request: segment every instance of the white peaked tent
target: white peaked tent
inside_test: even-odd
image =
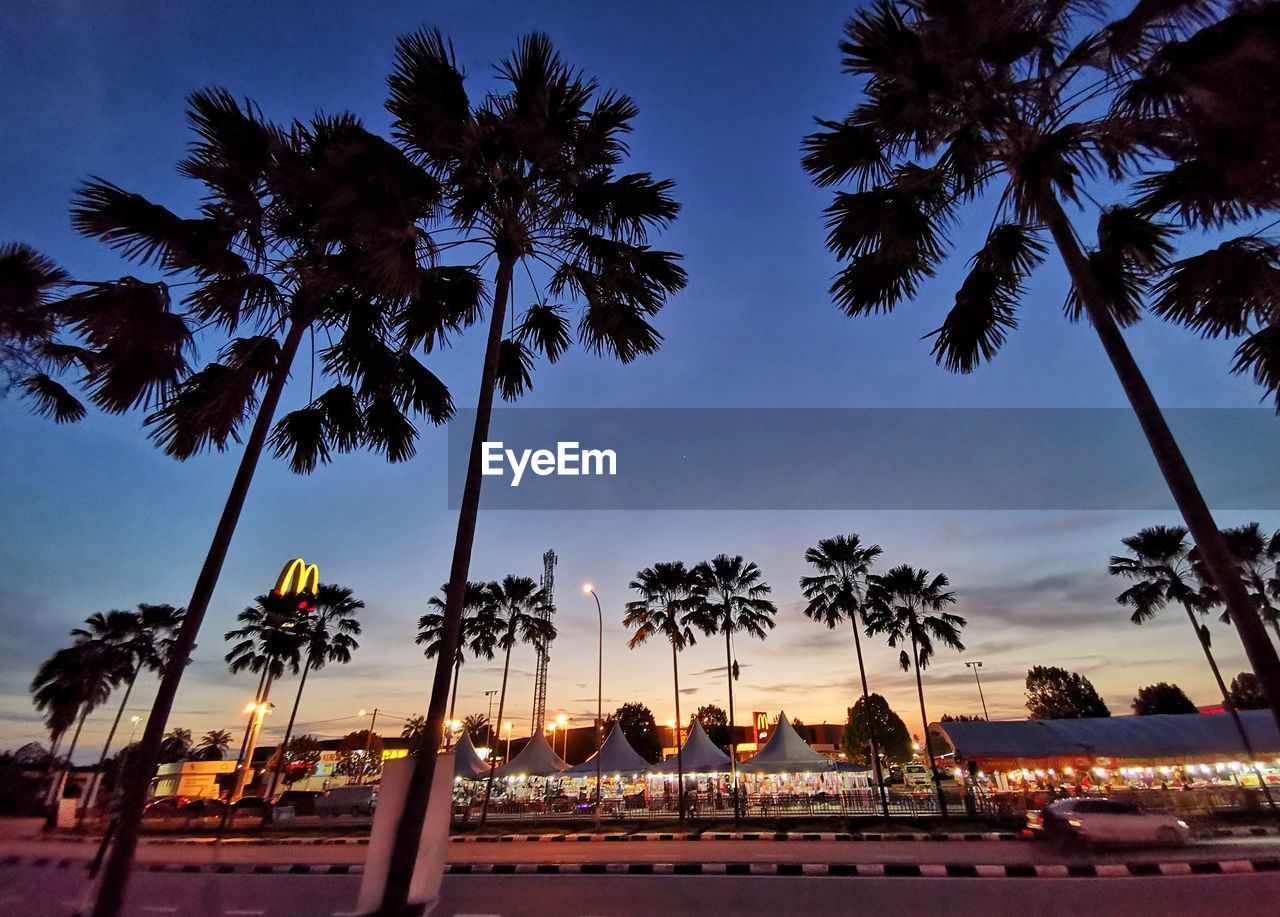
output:
[[[475,779],[487,776],[491,767],[480,758],[468,734],[464,732],[461,739],[456,743],[453,749],[455,756],[454,776],[466,779]]]
[[[758,774],[799,773],[835,771],[836,764],[813,749],[798,735],[783,712],[778,723],[766,744],[754,757],[738,766],[739,773]]]
[[[628,742],[619,723],[615,722],[611,731],[600,749],[600,771],[602,775],[607,776],[618,774],[631,775],[645,773],[651,765],[637,753]],[[589,759],[565,771],[563,777],[594,777],[597,771],[594,753]]]
[[[551,748],[544,734],[538,731],[514,758],[496,769],[495,777],[537,777],[556,776],[568,769],[568,765]]]
[[[730,769],[730,757],[712,742],[700,723],[695,718],[681,749],[681,755],[683,770],[685,774],[702,773],[728,773]],[[676,773],[677,760],[673,757],[647,768],[650,773]]]

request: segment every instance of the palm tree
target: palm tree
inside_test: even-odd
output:
[[[462,722],[463,730],[473,743],[488,744],[490,731],[490,722],[484,714],[474,713],[464,718]]]
[[[577,326],[577,338],[589,350],[627,362],[658,349],[662,337],[650,323],[670,295],[684,286],[687,278],[676,255],[649,247],[648,234],[669,224],[678,213],[671,182],[619,170],[628,152],[624,140],[638,109],[627,96],[604,90],[561,60],[543,34],[523,37],[515,54],[497,68],[502,85],[485,93],[475,105],[468,96],[451,45],[438,31],[411,34],[399,40],[388,102],[396,134],[410,156],[422,163],[441,183],[457,238],[448,243],[475,247],[479,264],[493,263],[494,290],[480,378],[474,429],[450,570],[442,643],[433,682],[425,753],[419,756],[397,832],[381,911],[393,915],[406,901],[432,781],[461,624],[482,483],[481,451],[488,434],[495,388],[510,400],[527,390],[536,353],[553,363],[571,343],[569,321],[550,296],[583,303]],[[521,265],[534,288],[525,295],[534,303],[508,325],[507,312]],[[545,291],[537,285],[531,265],[549,276]]]
[[[864,706],[870,711],[869,688],[860,643],[860,631],[865,624],[866,594],[871,567],[882,552],[878,544],[863,546],[857,533],[824,539],[806,551],[805,560],[818,574],[800,578],[800,587],[808,603],[804,611],[805,615],[834,629],[847,620],[853,632]],[[881,770],[878,741],[873,717],[868,716],[869,734],[873,773],[881,800],[884,817],[889,818],[888,799]]]
[[[81,233],[102,240],[136,262],[156,267],[167,280],[147,283],[128,276],[111,283],[63,282],[74,293],[49,307],[86,347],[59,346],[61,363],[82,367],[95,401],[112,412],[149,404],[152,436],[168,454],[181,459],[244,440],[244,449],[142,737],[125,775],[121,814],[94,917],[116,917],[120,912],[150,778],[173,700],[218,579],[260,457],[269,440],[277,457],[287,456],[294,471],[305,474],[338,453],[369,447],[395,463],[413,457],[417,418],[440,424],[453,413],[448,389],[413,354],[428,349],[479,305],[483,287],[470,269],[436,266],[427,223],[438,214],[440,183],[349,114],[323,115],[282,128],[265,120],[251,102],[240,103],[226,90],[212,89],[192,94],[188,112],[196,140],[179,169],[202,185],[198,216],[189,218],[98,178],[81,187],[72,216]],[[276,411],[297,355],[308,335],[312,343],[307,402],[276,422]],[[224,344],[217,359],[192,373],[184,357],[201,331]],[[52,400],[48,409],[66,414],[69,406]],[[330,341],[315,361],[314,340]]]
[[[721,554],[709,561],[701,562],[692,569],[693,589],[691,600],[695,612],[693,623],[707,635],[723,634],[725,641],[728,694],[731,774],[735,821],[740,819],[736,762],[736,724],[733,685],[739,674],[732,646],[733,635],[739,631],[762,640],[775,625],[776,605],[765,597],[771,593],[771,587],[763,581],[761,572],[755,562],[746,562],[741,555],[731,557]]]
[[[184,760],[188,757],[193,744],[193,736],[190,729],[175,727],[163,738],[160,753],[160,763],[172,763]]]
[[[911,654],[901,649],[899,660],[902,670],[907,671],[914,667],[925,745],[942,816],[947,818],[947,809],[932,745],[929,741],[929,724],[925,703],[921,673],[928,665],[934,653],[934,641],[961,652],[965,647],[960,639],[960,631],[967,623],[964,618],[942,610],[956,601],[954,593],[948,591],[949,581],[944,573],[931,577],[927,570],[900,565],[883,574],[870,577],[866,623],[868,633],[886,636],[889,647],[910,644]]]
[[[1111,556],[1109,574],[1135,581],[1133,585],[1119,594],[1116,599],[1119,604],[1133,608],[1130,622],[1140,625],[1151,619],[1169,603],[1180,605],[1186,612],[1223,699],[1224,708],[1231,714],[1243,746],[1251,761],[1255,760],[1252,746],[1212,652],[1209,629],[1199,621],[1213,603],[1213,592],[1203,587],[1197,576],[1187,529],[1179,526],[1152,526],[1121,540],[1129,550],[1129,556]],[[1262,780],[1264,791],[1271,802],[1270,793]]]
[[[511,652],[517,643],[532,644],[554,639],[556,630],[550,621],[540,616],[547,601],[547,595],[532,578],[508,575],[499,583],[495,582],[488,584],[488,593],[493,604],[491,614],[498,621],[501,633],[498,644],[504,651],[503,677],[499,697],[498,722],[503,722]],[[481,827],[485,824],[496,770],[496,758],[491,757],[491,766],[480,816]],[[438,742],[438,733],[434,733],[432,719],[428,714],[428,730],[422,754],[435,754],[430,745],[433,740]]]
[[[303,691],[310,671],[322,669],[328,662],[346,665],[359,645],[355,638],[362,630],[355,612],[365,607],[363,601],[356,599],[351,589],[333,584],[319,584],[308,612],[297,625],[298,636],[302,643],[301,651],[304,657],[300,681],[281,745],[281,749],[288,749]],[[287,755],[282,752],[277,758],[276,766],[268,787],[267,798],[272,796],[281,779]]]
[[[207,732],[203,735],[196,746],[193,760],[208,761],[222,761],[229,747],[232,737],[230,732],[222,729],[215,729]]]
[[[1223,536],[1232,555],[1237,560],[1239,576],[1261,617],[1271,625],[1278,638],[1280,638],[1280,610],[1272,601],[1280,598],[1280,528],[1268,536],[1256,521],[1225,530]],[[1199,567],[1198,558],[1199,552],[1193,549],[1192,560]],[[1217,591],[1213,589],[1213,597],[1217,599]]]
[[[635,629],[627,645],[633,649],[654,636],[660,636],[671,644],[674,685],[675,723],[682,725],[677,653],[696,642],[690,624],[696,617],[691,597],[694,584],[693,576],[681,561],[654,564],[639,571],[628,587],[641,594],[641,599],[627,603],[624,626]],[[683,824],[685,816],[685,793],[682,746],[678,732],[675,736],[678,786],[678,821]]]
[[[805,142],[804,164],[820,186],[851,180],[856,190],[838,193],[828,212],[828,247],[847,263],[831,288],[838,305],[851,316],[887,311],[915,295],[921,280],[932,274],[946,251],[945,229],[958,221],[961,208],[980,194],[997,193],[997,214],[945,321],[934,333],[933,356],[951,371],[969,372],[995,355],[1013,327],[1026,276],[1043,260],[1040,226],[1046,228],[1072,280],[1067,316],[1089,319],[1137,417],[1163,477],[1223,596],[1253,667],[1265,684],[1273,712],[1280,725],[1280,661],[1233,570],[1228,548],[1120,328],[1138,320],[1150,277],[1168,267],[1170,230],[1152,214],[1167,207],[1204,213],[1217,222],[1255,211],[1247,204],[1235,205],[1204,186],[1188,188],[1185,174],[1161,173],[1137,207],[1110,207],[1100,213],[1096,251],[1085,251],[1063,204],[1079,202],[1084,177],[1103,171],[1115,180],[1148,173],[1155,145],[1174,141],[1186,124],[1162,111],[1152,116],[1144,107],[1150,93],[1138,66],[1166,35],[1214,17],[1205,3],[1138,3],[1127,17],[1079,40],[1076,19],[1090,8],[1087,0],[957,0],[948,4],[893,0],[867,7],[847,23],[842,47],[845,71],[866,78],[863,101],[842,121],[826,121]],[[1239,290],[1227,283],[1208,296],[1229,301]],[[1270,362],[1251,363],[1263,379]],[[1200,205],[1186,201],[1200,193]]]
[[[469,651],[474,657],[492,660],[501,631],[500,623],[492,614],[494,600],[489,591],[491,584],[468,582],[464,594],[463,618],[452,676],[452,688],[448,716],[450,722],[454,721],[459,675],[465,651]],[[428,598],[428,604],[433,610],[419,617],[416,644],[426,644],[425,655],[431,659],[438,654],[441,645],[448,589],[447,584],[440,588],[441,595]]]
[[[401,738],[407,739],[412,743],[418,743],[421,739],[425,732],[426,724],[426,717],[419,715],[415,715],[407,718],[401,731]]]

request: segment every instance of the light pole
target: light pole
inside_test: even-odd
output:
[[[379,708],[375,707],[372,712],[371,722],[367,734],[366,743],[362,765],[355,781],[358,786],[363,783],[365,772],[369,767],[369,758],[371,750],[371,745],[377,718],[379,712]],[[359,716],[367,715],[366,710],[362,709],[359,712]]]
[[[598,682],[597,715],[595,725],[596,751],[595,755],[596,763],[596,773],[595,788],[596,792],[595,821],[596,828],[599,829],[601,814],[601,755],[602,707],[603,653],[603,618],[600,601],[591,583],[586,583],[583,587],[584,594],[592,595],[597,608],[599,628],[598,663]]]
[[[488,713],[486,717],[486,728],[489,739],[488,744],[491,749],[496,743],[497,735],[492,723],[493,701],[493,697],[498,693],[497,689],[484,692],[488,700]]]
[[[250,723],[244,747],[243,758],[236,773],[233,789],[229,801],[234,802],[241,797],[249,780],[251,762],[258,742],[265,716],[274,705],[264,700],[249,704],[245,709],[245,713],[250,714]]]
[[[503,724],[503,730],[506,736],[506,747],[504,761],[504,765],[510,761],[510,752],[511,734],[513,725],[509,720]]]
[[[556,722],[561,732],[562,740],[562,759],[567,759],[567,727],[568,717],[563,713],[556,716]]]
[[[984,720],[990,721],[988,715],[979,675],[979,671],[983,665],[982,661],[973,661],[969,662],[965,662],[965,666],[971,668],[974,674],[977,685],[984,714]]]

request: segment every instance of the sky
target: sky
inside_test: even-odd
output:
[[[921,337],[938,325],[988,217],[979,206],[950,235],[960,251],[895,314],[851,321],[832,305],[827,289],[837,263],[823,246],[822,210],[831,192],[813,187],[799,165],[799,145],[815,117],[839,118],[857,103],[857,83],[841,73],[836,42],[856,3],[375,3],[136,2],[124,8],[64,0],[17,1],[0,24],[0,241],[23,240],[82,278],[142,272],[71,231],[66,208],[77,183],[94,174],[188,212],[199,192],[173,168],[189,139],[182,114],[187,93],[214,84],[255,100],[276,121],[348,109],[378,132],[389,126],[382,102],[396,36],[423,26],[438,26],[454,41],[473,96],[492,86],[492,67],[530,30],[546,31],[567,60],[638,102],[629,168],[673,179],[683,213],[659,244],[683,254],[691,282],[660,314],[661,352],[625,366],[575,350],[554,367],[540,367],[524,407],[1124,407],[1125,400],[1090,329],[1063,319],[1064,273],[1052,256],[1030,282],[1019,327],[994,362],[965,377],[935,366]],[[1172,511],[546,511],[481,512],[471,578],[540,574],[543,551],[557,550],[557,638],[550,663],[548,709],[588,721],[595,703],[596,610],[579,586],[592,581],[605,607],[605,707],[639,699],[664,722],[674,714],[669,653],[656,644],[629,651],[621,621],[633,573],[657,561],[741,554],[759,564],[779,606],[778,625],[766,642],[739,641],[738,710],[784,711],[807,722],[840,722],[856,696],[852,636],[805,620],[798,585],[805,549],[824,536],[853,532],[884,547],[885,567],[902,562],[949,574],[967,624],[964,653],[940,652],[925,677],[929,716],[981,711],[968,661],[979,660],[991,717],[1021,717],[1025,671],[1033,664],[1062,664],[1091,678],[1115,713],[1125,712],[1138,686],[1174,680],[1200,705],[1218,700],[1186,621],[1173,613],[1139,629],[1128,622],[1105,562],[1138,527],[1178,522]],[[148,443],[136,414],[58,426],[34,417],[12,392],[0,405],[0,749],[45,738],[26,689],[37,666],[88,613],[146,602],[186,603],[239,455],[234,451],[173,462]],[[224,631],[293,555],[319,563],[322,580],[349,585],[366,604],[361,645],[350,664],[311,678],[298,720],[302,730],[333,737],[361,726],[357,710],[379,707],[392,725],[425,710],[431,669],[411,640],[426,596],[445,581],[457,515],[447,506],[445,429],[425,429],[414,461],[390,467],[374,456],[348,455],[304,478],[275,461],[261,465],[170,723],[195,731],[236,728],[256,681],[226,673]],[[1229,371],[1231,346],[1148,320],[1126,334],[1160,402],[1169,407],[1256,407],[1261,392]],[[726,702],[723,644],[705,640],[681,655],[682,711]],[[869,681],[919,731],[913,679],[897,668],[897,653],[873,640],[865,642]],[[461,406],[475,402],[478,335],[430,360]],[[502,666],[473,660],[462,669],[458,715],[488,711],[484,692],[499,687]],[[527,725],[532,697],[533,651],[515,650],[506,719]],[[1227,674],[1245,667],[1235,634],[1214,623],[1214,647]],[[111,722],[107,709],[89,719],[78,760],[93,757]],[[295,680],[279,684],[267,738],[282,731]],[[1255,519],[1274,529],[1280,513],[1219,512],[1224,527]],[[128,712],[144,714],[155,683],[140,684]],[[299,376],[284,401],[296,406],[305,382]],[[1190,235],[1183,250],[1198,250],[1207,240]]]

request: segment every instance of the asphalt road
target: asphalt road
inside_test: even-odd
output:
[[[1180,917],[1271,913],[1280,894],[1280,874],[1108,879],[933,879],[586,876],[446,876],[441,904],[434,913],[443,917],[547,917],[633,917],[731,914],[736,917],[801,913],[808,917],[870,913],[882,917],[944,912],[950,917],[1034,914],[1038,917],[1123,914],[1127,917]],[[127,914],[131,917],[334,917],[347,914],[354,903],[358,881],[355,877],[315,876],[192,875],[141,873],[134,879]],[[78,874],[39,868],[0,866],[0,912],[8,917],[67,917],[83,910],[87,881]]]

